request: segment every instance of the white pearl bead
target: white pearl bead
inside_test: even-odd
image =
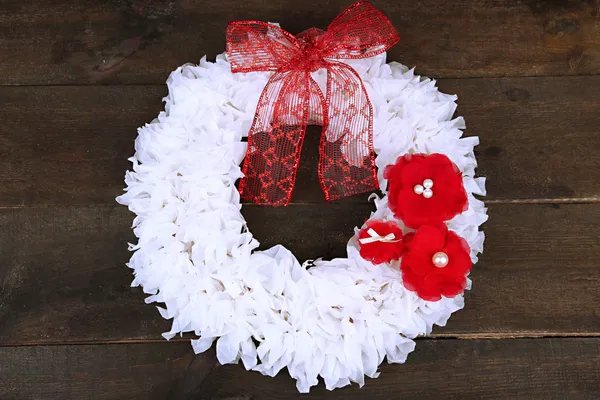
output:
[[[424,187],[421,185],[418,184],[414,186],[414,192],[418,195],[419,195],[423,194],[424,190]]]
[[[425,179],[423,183],[424,188],[429,189],[433,187],[433,180],[429,179]]]
[[[435,267],[439,268],[443,268],[447,266],[449,261],[449,259],[446,253],[442,252],[438,252],[433,255],[432,260],[433,263]]]
[[[433,195],[433,191],[430,189],[424,189],[423,194],[424,197],[427,198],[431,198]]]

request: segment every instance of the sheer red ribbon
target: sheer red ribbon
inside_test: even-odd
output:
[[[248,138],[248,148],[242,169],[244,174],[239,189],[242,197],[256,203],[270,205],[288,205],[292,194],[303,141],[307,124],[322,124],[323,130],[320,145],[319,180],[327,201],[378,189],[373,146],[373,110],[365,88],[357,72],[348,65],[336,60],[368,58],[384,52],[400,39],[389,19],[369,3],[361,1],[352,5],[334,19],[325,32],[314,27],[295,36],[274,25],[258,21],[232,21],[227,28],[227,54],[233,72],[274,71],[261,94]],[[324,91],[311,74],[322,68],[326,69],[327,75]]]

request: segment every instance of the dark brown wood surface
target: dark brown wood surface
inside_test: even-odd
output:
[[[312,26],[326,28],[330,21],[352,1],[345,0],[329,0],[325,2],[277,0],[224,0],[203,2],[196,0],[161,1],[143,0],[30,0],[26,2],[2,0],[0,17],[2,56],[0,60],[0,84],[163,83],[167,72],[186,62],[197,62],[205,53],[211,57],[224,51],[226,23],[234,19],[256,19],[279,22],[290,32],[297,33]],[[496,0],[414,1],[376,0],[375,4],[387,14],[401,35],[401,43],[390,50],[390,58],[418,68],[418,72],[437,77],[487,77],[597,74],[600,70],[600,30],[597,21],[599,11],[597,1]]]
[[[134,216],[113,200],[121,191],[137,128],[161,111],[167,75],[178,65],[223,52],[225,24],[233,18],[278,21],[293,34],[311,26],[323,27],[351,1],[231,0],[80,0],[30,1],[0,0],[0,322],[0,399],[272,399],[276,398],[529,399],[597,399],[600,392],[600,139],[600,3],[596,1],[496,0],[418,1],[374,0],[398,28],[402,39],[389,53],[389,58],[417,68],[416,72],[436,78],[442,91],[459,94],[458,112],[467,119],[467,135],[480,137],[481,144],[476,150],[480,174],[488,178],[490,220],[485,225],[485,251],[472,273],[473,289],[466,294],[466,307],[451,318],[447,327],[434,329],[434,338],[420,339],[405,365],[381,365],[381,376],[360,389],[356,386],[328,392],[322,383],[307,396],[298,395],[293,381],[284,370],[275,379],[245,371],[241,365],[218,366],[212,353],[194,357],[186,337],[164,342],[159,335],[170,328],[138,288],[132,288],[126,243],[134,240],[130,227]],[[245,205],[243,212],[252,231],[265,248],[280,242],[293,250],[300,259],[341,256],[353,227],[364,221],[372,207],[360,196],[325,205],[316,178],[318,128],[310,128],[292,205],[286,209]]]
[[[375,400],[402,399],[519,399],[564,400],[596,399],[600,388],[600,338],[541,338],[533,339],[418,340],[416,350],[410,354],[406,364],[382,364],[378,380],[367,379],[364,387],[359,390],[358,385],[330,392],[322,385],[313,388],[310,395],[296,393],[294,381],[284,372],[273,378],[246,371],[241,365],[214,366],[214,356],[207,354],[195,357],[188,343],[154,343],[59,346],[0,347],[0,359],[11,364],[9,371],[3,373],[5,379],[0,389],[1,398],[68,399],[150,399],[154,400],[175,399],[268,400],[277,399],[324,399],[357,400],[366,398]]]

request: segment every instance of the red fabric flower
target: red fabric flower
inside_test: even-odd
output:
[[[402,257],[401,268],[404,285],[407,289],[413,291],[424,300],[437,301],[443,296],[448,297],[454,297],[463,292],[466,286],[466,275],[470,272],[472,265],[469,247],[465,240],[447,228],[445,224],[435,226],[423,226],[414,233],[407,234],[404,239],[405,252]],[[447,264],[443,266],[445,260]]]
[[[454,163],[445,155],[436,153],[429,155],[420,154],[406,155],[399,157],[394,165],[387,166],[384,171],[384,176],[388,181],[388,200],[390,209],[394,212],[395,216],[403,221],[406,226],[414,228],[424,225],[436,225],[448,220],[467,209],[467,195],[462,182],[462,174]]]
[[[358,238],[360,249],[360,254],[362,258],[375,264],[380,264],[389,262],[393,260],[397,260],[401,257],[403,249],[403,236],[401,228],[395,222],[387,222],[379,220],[370,220],[366,222],[366,226],[359,231]],[[394,234],[394,238],[390,237],[386,239],[386,235]],[[368,242],[366,243],[361,243],[361,240]],[[374,240],[378,238],[384,240]]]

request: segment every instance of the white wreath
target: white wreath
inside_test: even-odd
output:
[[[133,170],[126,173],[127,192],[116,199],[137,215],[133,223],[134,233],[139,238],[128,266],[134,270],[133,286],[141,285],[150,296],[145,301],[164,303],[166,308],[157,307],[164,318],[174,320],[170,331],[162,335],[168,339],[185,332],[194,332],[193,349],[197,354],[208,350],[217,338],[216,351],[220,364],[243,362],[245,367],[273,377],[286,366],[301,392],[308,392],[321,376],[329,390],[355,382],[362,386],[365,375],[374,379],[384,358],[390,363],[403,363],[415,346],[414,337],[430,334],[434,323],[443,327],[452,313],[464,307],[463,295],[431,302],[404,288],[398,264],[375,266],[358,256],[357,228],[347,246],[347,258],[314,261],[314,266],[301,265],[291,252],[280,244],[264,251],[254,251],[259,244],[246,227],[235,182],[242,176],[240,166],[247,146],[241,139],[247,135],[260,94],[270,76],[270,72],[232,73],[224,53],[213,63],[203,58],[198,65],[183,65],[169,76],[165,109],[155,120],[139,129],[132,159]],[[485,205],[472,194],[485,195],[484,178],[474,178],[476,163],[473,149],[478,143],[478,137],[461,138],[464,119],[454,118],[456,96],[439,93],[434,80],[422,79],[400,63],[386,63],[385,53],[374,58],[347,61],[362,77],[374,109],[374,142],[380,187],[387,188],[382,170],[405,153],[445,153],[462,171],[470,208],[446,224],[469,243],[473,263],[483,248],[484,234],[477,229],[487,219]],[[374,195],[376,210],[370,217],[393,220],[384,189],[382,199]],[[324,81],[325,70],[312,74],[321,85]]]

